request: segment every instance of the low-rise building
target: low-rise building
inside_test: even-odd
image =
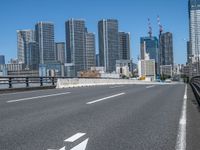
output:
[[[60,77],[64,76],[64,70],[61,68],[63,68],[61,64],[59,63],[53,63],[49,64],[40,64],[39,67],[39,76],[44,77]]]
[[[169,78],[171,78],[173,74],[173,70],[172,65],[161,65],[160,68],[160,72],[161,76],[171,77]]]
[[[156,79],[156,75],[155,60],[153,59],[148,59],[146,60],[139,60],[138,66],[138,70],[139,78],[150,81],[154,81]]]
[[[130,77],[131,76],[133,71],[132,62],[131,60],[117,60],[116,63],[116,73],[120,75],[122,78],[123,76]]]
[[[75,69],[75,65],[72,63],[65,63],[64,66],[64,75],[67,77],[75,77],[76,76]]]

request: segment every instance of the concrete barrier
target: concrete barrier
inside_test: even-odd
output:
[[[110,85],[127,84],[164,84],[162,83],[154,82],[142,81],[127,79],[97,79],[81,78],[75,78],[71,79],[58,79],[56,88],[63,88],[78,87],[91,86],[106,85]]]

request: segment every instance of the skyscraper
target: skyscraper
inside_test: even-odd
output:
[[[156,63],[157,61],[158,63],[158,41],[157,37],[141,37],[140,42],[141,55],[141,59],[145,59],[145,54],[147,53],[149,54],[149,58],[152,59],[154,59]]]
[[[86,33],[86,69],[89,70],[92,68],[90,67],[95,67],[96,65],[96,60],[95,56],[96,58],[95,45],[95,34],[93,33]]]
[[[27,62],[29,69],[33,70],[37,70],[39,67],[39,52],[38,43],[36,42],[30,42],[29,45],[29,50],[28,55],[29,53],[28,58],[28,62]]]
[[[66,35],[66,45],[67,59],[67,63],[73,63],[74,65],[75,71],[75,75],[77,75],[77,72],[85,70],[86,68],[85,53],[86,55],[85,37],[85,29],[86,29],[85,25],[85,21],[83,20],[78,20],[70,19],[65,23]]]
[[[168,32],[164,33],[162,33],[160,37],[160,65],[172,65],[172,68],[174,63],[173,60],[173,38],[172,33]]]
[[[54,40],[54,24],[49,22],[40,22],[35,25],[36,38],[36,42],[38,43],[39,52],[40,64],[46,64],[55,62],[55,53],[54,49],[55,45]]]
[[[0,55],[0,65],[6,64],[5,63],[5,56],[4,55]]]
[[[111,72],[115,71],[116,67],[116,60],[120,59],[119,58],[119,44],[118,27],[118,21],[114,19],[106,19],[108,20],[102,19],[104,20],[99,21],[98,25],[99,43],[99,49],[100,65],[105,67],[106,72]]]
[[[119,59],[128,60],[130,60],[130,33],[120,32],[119,33]]]
[[[64,64],[65,62],[66,55],[65,52],[65,43],[63,42],[57,42],[56,44],[55,42],[56,56],[56,60],[61,63]]]
[[[141,60],[145,60],[147,53],[149,57],[149,59],[151,59],[155,60],[156,70],[157,75],[159,71],[159,56],[158,41],[157,37],[141,37],[140,40],[140,46],[141,56]]]
[[[192,55],[191,46],[191,42],[189,41],[187,41],[187,63],[191,63],[192,62],[191,58],[192,60]]]
[[[99,67],[100,66],[99,62],[100,64],[99,55],[100,54],[96,54],[96,66]]]
[[[17,30],[17,46],[18,52],[17,52],[19,63],[22,63],[27,65],[29,60],[28,61],[29,57],[29,46],[28,46],[30,42],[34,42],[35,40],[34,31],[32,30]]]
[[[197,62],[199,60],[200,50],[200,0],[189,0],[188,4],[189,12],[189,30],[191,46],[191,49],[193,57],[192,61],[195,62]]]

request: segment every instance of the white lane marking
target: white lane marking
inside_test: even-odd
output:
[[[88,138],[82,142],[70,150],[85,150],[86,149],[89,138]]]
[[[65,150],[66,147],[65,146],[59,149],[46,149],[49,150]]]
[[[114,86],[108,87],[112,89],[113,88],[125,87],[122,85],[118,85],[120,86]]]
[[[49,97],[57,96],[69,94],[72,92],[66,92],[64,93],[60,93],[48,95],[39,96],[35,97],[23,98],[24,99],[11,100],[7,101],[7,103],[11,103],[16,102],[25,101],[29,100],[38,99]]]
[[[0,94],[0,96],[13,95],[17,94],[21,94],[25,93],[26,94],[39,92],[43,91],[47,91],[46,89],[41,89],[43,90],[35,90],[31,91],[30,89],[30,91],[16,92],[13,93],[13,92],[10,93]],[[49,89],[48,92],[50,90],[56,90],[54,89]]]
[[[112,98],[120,96],[126,94],[124,93],[121,93],[114,95],[103,98],[96,100],[85,103],[87,104],[91,104],[102,101]]]
[[[87,133],[78,133],[65,140],[63,141],[68,142],[73,142],[77,140],[86,134]]]
[[[186,84],[185,89],[184,99],[183,103],[181,117],[179,123],[179,128],[177,137],[176,146],[176,150],[186,150],[186,132],[187,116],[187,86]]]
[[[156,86],[154,85],[150,85],[152,86],[148,86],[145,88],[151,88]]]

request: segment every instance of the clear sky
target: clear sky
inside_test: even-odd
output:
[[[17,58],[17,41],[16,30],[25,29],[34,29],[35,22],[42,21],[50,21],[55,23],[55,41],[65,41],[65,31],[64,22],[70,18],[81,19],[85,19],[89,31],[96,33],[96,38],[98,38],[97,25],[99,19],[113,18],[119,20],[119,31],[131,32],[131,41],[132,57],[136,60],[139,54],[140,46],[140,36],[147,36],[148,30],[148,18],[151,19],[153,30],[153,35],[157,36],[158,34],[157,15],[159,15],[165,32],[172,32],[174,37],[174,51],[175,63],[185,63],[186,59],[186,42],[188,39],[188,15],[187,0],[0,0],[0,54],[5,55],[7,61],[11,58]],[[98,52],[98,42],[96,48]]]

